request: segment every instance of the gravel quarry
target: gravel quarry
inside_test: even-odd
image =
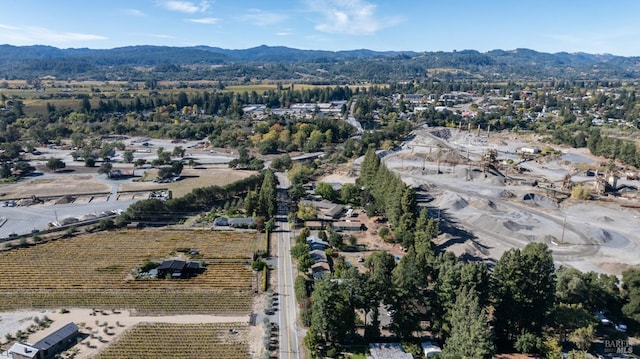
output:
[[[538,154],[523,162],[524,152],[549,146],[531,134],[497,133],[482,133],[449,128],[424,128],[414,131],[398,150],[381,152],[382,161],[408,184],[418,188],[421,200],[420,205],[428,208],[431,216],[439,218],[442,235],[436,240],[436,246],[470,259],[494,262],[509,248],[523,248],[529,242],[545,242],[552,251],[557,265],[568,266],[585,271],[593,271],[619,275],[627,268],[640,265],[640,236],[639,229],[640,203],[637,196],[638,181],[617,180],[617,188],[626,190],[603,195],[593,195],[589,201],[570,198],[570,189],[561,190],[566,175],[570,175],[571,182],[593,190],[597,177],[587,175],[584,170],[607,160],[590,155],[588,150],[554,147],[555,154],[544,156]],[[495,154],[493,166],[486,166],[489,149]]]

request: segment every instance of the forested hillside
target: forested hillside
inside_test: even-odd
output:
[[[104,50],[84,49],[62,49],[46,46],[17,47],[3,44],[0,48],[0,77],[8,80],[50,76],[60,79],[112,80],[143,81],[151,76],[149,70],[153,70],[153,76],[168,80],[197,80],[202,79],[240,82],[252,79],[295,80],[302,82],[329,84],[340,84],[359,81],[379,83],[426,79],[430,72],[446,72],[451,79],[488,80],[526,79],[539,80],[554,78],[577,80],[599,79],[605,77],[609,79],[632,79],[640,76],[639,58],[579,53],[542,53],[526,49],[518,49],[510,51],[495,50],[484,53],[472,50],[448,52],[379,52],[367,50],[339,51],[300,50],[291,48],[262,46],[243,50],[229,50],[205,46],[188,47],[137,46]]]

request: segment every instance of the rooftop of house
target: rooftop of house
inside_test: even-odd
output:
[[[370,343],[370,350],[371,356],[375,359],[413,359],[413,356],[410,354],[403,351],[401,343]]]

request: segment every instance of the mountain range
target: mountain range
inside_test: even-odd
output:
[[[112,80],[125,78],[134,80],[149,76],[149,68],[155,69],[157,74],[169,79],[181,77],[185,80],[197,78],[215,78],[233,81],[241,78],[302,79],[317,81],[340,82],[344,80],[382,82],[425,78],[429,70],[448,70],[449,76],[482,79],[542,79],[555,78],[584,80],[613,79],[634,79],[640,77],[640,57],[625,57],[605,54],[569,53],[563,52],[551,54],[527,49],[503,50],[494,50],[482,53],[474,50],[443,52],[388,51],[382,52],[363,49],[346,51],[303,50],[278,46],[263,46],[236,50],[205,46],[183,47],[149,46],[133,46],[108,49],[95,49],[81,48],[61,49],[49,46],[24,46],[0,45],[0,78],[11,79],[30,78],[49,75],[61,78]],[[146,71],[141,71],[139,67],[147,67]]]

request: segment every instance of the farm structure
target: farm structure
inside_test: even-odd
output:
[[[9,349],[8,353],[12,359],[48,359],[53,358],[60,352],[70,347],[76,343],[75,340],[79,333],[79,329],[77,325],[71,322],[65,325],[41,340],[32,345],[24,343],[16,343]]]

